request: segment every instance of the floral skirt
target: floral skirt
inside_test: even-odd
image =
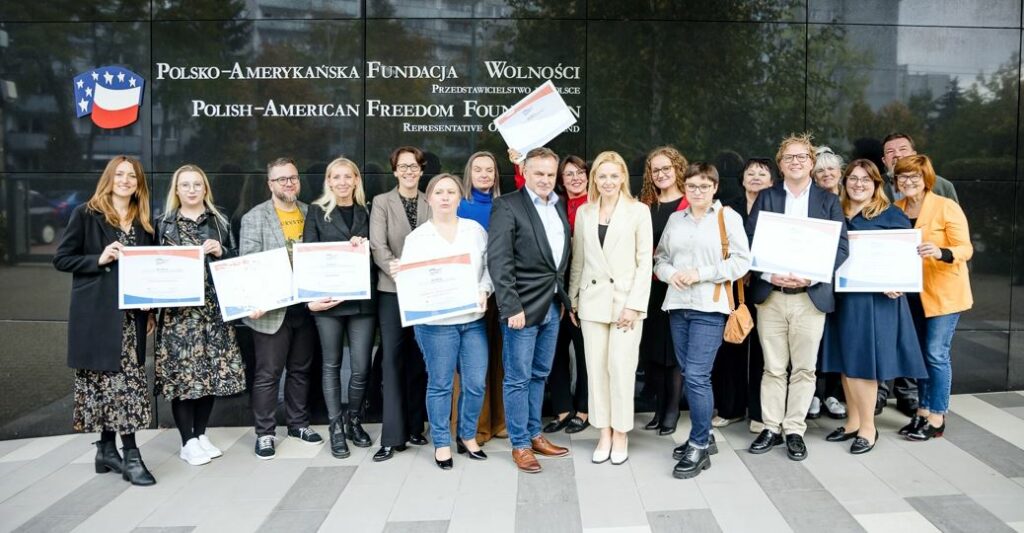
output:
[[[137,355],[137,332],[133,313],[125,312],[122,328],[122,339],[121,370],[112,372],[79,369],[75,371],[73,429],[77,432],[91,432],[112,431],[123,434],[134,433],[149,426],[151,418],[151,405],[148,393],[148,384],[144,366],[140,364]]]

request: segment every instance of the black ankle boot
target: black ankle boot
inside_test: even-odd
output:
[[[336,458],[346,458],[350,456],[350,451],[346,439],[343,421],[339,417],[331,421],[329,428],[329,436],[331,453]]]
[[[122,457],[118,454],[115,442],[111,441],[96,441],[97,452],[95,459],[95,473],[105,473],[111,471],[117,473],[121,473],[122,469]]]
[[[128,449],[121,448],[124,455],[122,470],[122,475],[123,479],[130,482],[134,485],[145,486],[153,485],[157,482],[142,460],[140,452],[138,448]]]
[[[362,447],[369,447],[372,443],[372,439],[364,429],[361,424],[361,419],[359,415],[351,412],[345,425],[345,433],[348,439],[352,441],[355,446]]]

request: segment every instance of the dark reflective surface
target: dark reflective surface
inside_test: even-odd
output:
[[[944,26],[1020,27],[1021,13],[1021,6],[1019,2],[1003,0],[903,0],[896,2],[888,0],[869,0],[857,2],[849,2],[842,0],[807,0],[809,20],[813,22],[831,22],[865,24]]]
[[[770,2],[753,2],[741,0],[725,0],[713,2],[705,2],[698,0],[653,0],[633,2],[625,2],[613,0],[592,0],[587,3],[590,18],[639,20],[648,19],[662,20],[741,21],[774,22],[785,21],[803,22],[805,18],[806,0],[786,0]]]
[[[674,143],[690,160],[710,160],[719,168],[723,200],[740,193],[739,174],[744,158],[775,155],[778,141],[790,132],[807,131],[845,157],[881,158],[881,138],[893,130],[913,135],[919,152],[933,156],[938,173],[954,181],[970,225],[975,254],[970,266],[976,306],[962,317],[953,348],[955,393],[1024,388],[1024,192],[1020,94],[1021,2],[960,0],[727,2],[496,0],[159,1],[119,0],[83,3],[58,2],[0,2],[0,27],[8,37],[0,52],[1,87],[0,232],[0,391],[32,381],[33,391],[0,401],[0,436],[67,432],[70,418],[70,372],[64,365],[70,275],[56,272],[49,263],[72,209],[90,197],[101,170],[112,155],[124,153],[141,159],[151,183],[154,212],[162,212],[172,171],[185,162],[200,164],[210,177],[216,202],[237,226],[242,213],[268,197],[265,163],[276,156],[294,157],[302,177],[302,201],[320,196],[326,163],[341,154],[359,163],[368,199],[396,186],[387,157],[397,145],[417,145],[429,153],[423,183],[440,171],[461,173],[471,152],[488,149],[498,156],[503,191],[515,187],[503,140],[487,124],[513,103],[562,67],[554,82],[579,117],[578,129],[560,135],[550,146],[562,156],[572,153],[590,159],[603,150],[618,150],[629,163],[634,193],[639,191],[644,155],[655,146]],[[123,65],[147,78],[139,120],[128,128],[106,132],[75,116],[71,78],[101,65]],[[277,105],[354,106],[348,116],[224,116],[249,105],[266,107],[270,99]],[[244,396],[224,402],[214,415],[217,424],[250,425],[248,399]],[[261,67],[326,68],[313,78]],[[217,79],[196,79],[192,66],[217,69]],[[252,352],[245,328],[240,334],[248,361]],[[170,423],[161,399],[161,426]]]

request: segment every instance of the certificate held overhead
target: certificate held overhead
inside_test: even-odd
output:
[[[494,120],[495,125],[508,146],[524,155],[532,149],[543,146],[577,122],[576,117],[565,103],[554,84],[549,80]]]

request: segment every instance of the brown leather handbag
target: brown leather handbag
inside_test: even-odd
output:
[[[744,284],[741,279],[737,284],[738,302],[734,302],[732,289],[733,281],[715,285],[713,301],[719,301],[721,290],[725,289],[729,304],[730,313],[726,323],[723,335],[723,341],[735,344],[741,344],[747,337],[754,326],[753,319],[745,303]],[[729,247],[724,218],[725,206],[718,212],[718,221],[723,260],[729,258]]]

